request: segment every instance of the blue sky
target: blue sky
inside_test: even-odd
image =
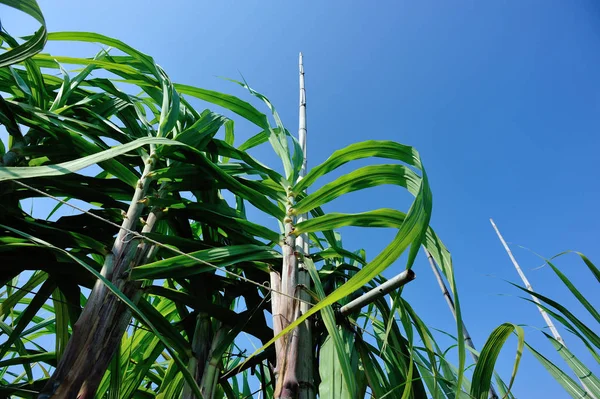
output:
[[[542,262],[519,244],[548,257],[568,249],[582,251],[598,263],[600,222],[597,149],[600,143],[600,6],[592,0],[570,1],[443,2],[263,1],[113,1],[94,2],[41,0],[50,31],[69,30],[97,31],[120,39],[153,56],[175,81],[236,94],[247,99],[247,94],[216,76],[238,78],[240,71],[252,86],[272,100],[291,132],[297,125],[297,53],[304,52],[308,103],[309,166],[323,161],[331,152],[353,142],[370,139],[395,140],[418,148],[428,173],[434,196],[432,224],[453,255],[464,317],[477,346],[481,347],[493,328],[506,321],[542,327],[544,323],[534,307],[518,297],[520,293],[503,280],[517,281],[518,277],[487,220],[493,216],[536,290],[574,305],[549,268],[536,269]],[[424,257],[419,258],[415,267],[418,279],[407,287],[404,293],[430,326],[451,331],[454,324]],[[513,390],[521,398],[568,397],[526,351]],[[406,195],[384,186],[368,193],[352,195],[331,207],[346,212],[386,206],[407,209]],[[357,229],[343,230],[346,245],[365,248],[372,258],[394,232],[365,233]],[[556,263],[598,304],[598,293],[581,263],[573,255]],[[558,363],[560,359],[535,329],[526,328],[527,340]],[[11,13],[1,21],[12,34],[27,34],[25,17]],[[515,352],[515,340],[510,341],[501,356],[498,369],[508,380]],[[92,56],[95,51],[61,43],[48,47],[54,53]],[[237,133],[236,144],[258,131],[242,125]],[[563,330],[567,344],[582,354],[574,339]],[[388,277],[399,272],[404,266],[400,262],[385,272]],[[268,164],[275,160],[268,152],[256,154]]]

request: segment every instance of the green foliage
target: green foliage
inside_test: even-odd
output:
[[[563,370],[528,344],[526,346],[561,386],[574,398],[580,398],[587,397],[600,398],[600,379],[586,365],[561,342],[546,333],[542,332],[564,360],[573,374],[578,378],[577,382]],[[558,301],[541,294],[531,291],[523,287],[516,286],[521,290],[537,298],[541,303],[539,307],[544,310],[557,321],[564,326],[569,333],[569,338],[574,338],[586,347],[596,362],[600,365],[600,358],[598,354],[600,347],[600,339],[594,328],[582,321],[582,316],[577,316],[574,312],[563,305]],[[562,252],[550,259],[544,259],[546,263],[573,296],[580,304],[586,315],[596,322],[600,322],[596,308],[559,268],[551,260],[572,253],[577,255],[583,262],[596,281],[600,283],[600,273],[597,267],[584,255],[578,252]],[[523,298],[532,303],[536,303],[528,298]]]
[[[0,393],[17,397],[36,397],[61,362],[90,296],[87,289],[102,290],[117,297],[132,317],[99,384],[96,398],[250,397],[257,385],[264,397],[273,395],[273,332],[264,314],[270,299],[269,272],[281,270],[281,234],[264,225],[270,218],[283,219],[289,193],[297,197],[291,216],[310,212],[313,218],[295,225],[295,234],[309,234],[312,256],[304,258],[311,276],[314,305],[279,335],[287,334],[308,318],[315,322],[313,348],[319,397],[440,398],[485,397],[498,353],[513,330],[518,332],[520,349],[523,337],[519,328],[507,324],[496,329],[484,347],[471,381],[465,377],[465,349],[463,339],[457,339],[459,365],[454,367],[428,327],[396,289],[391,307],[385,297],[346,318],[335,313],[337,306],[384,281],[380,274],[406,253],[406,268],[412,268],[421,245],[431,253],[447,278],[456,304],[458,338],[462,336],[462,319],[450,253],[431,228],[432,194],[421,158],[414,148],[390,141],[368,140],[339,150],[298,180],[303,154],[296,139],[285,129],[271,101],[244,83],[237,82],[266,105],[275,123],[247,101],[225,94],[173,82],[154,59],[113,38],[91,32],[46,32],[43,16],[34,1],[1,1],[35,17],[43,27],[21,45],[4,33],[3,40],[12,48],[0,55],[0,121],[10,136],[0,149],[0,328],[5,339],[0,346]],[[397,185],[415,197],[409,210],[375,209],[355,214],[326,213],[320,208],[351,192],[388,184]],[[145,243],[153,248],[119,279],[137,286],[134,294],[109,278],[116,261],[111,249],[129,208],[139,211],[122,243]],[[337,229],[346,226],[395,229],[397,235],[371,260],[360,249],[344,247]],[[107,48],[90,58],[40,54],[46,40],[97,43]],[[62,201],[41,219],[21,207],[23,202],[49,195]],[[347,164],[360,159],[385,159],[385,163],[357,168],[322,186],[318,180]],[[269,144],[282,163],[282,172],[256,160],[246,150]],[[235,138],[249,136],[235,130],[242,125],[218,113],[224,109],[257,126],[261,130],[236,148]],[[594,354],[599,340],[559,306],[570,329],[579,328]],[[204,102],[214,110],[196,110],[187,102],[191,96]],[[592,305],[563,279],[579,300],[595,316]],[[250,221],[246,214],[247,203],[256,207],[259,216]],[[588,370],[577,360],[569,361],[581,376]],[[64,212],[75,201],[85,204],[71,214]],[[260,348],[249,354],[247,336]],[[133,198],[140,185],[145,186],[143,198]],[[142,231],[153,217],[157,218],[154,228]],[[596,379],[590,379],[590,390],[599,388]],[[597,278],[600,274],[590,262],[584,259]]]

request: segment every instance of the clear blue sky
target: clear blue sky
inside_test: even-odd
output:
[[[507,321],[540,327],[544,324],[536,309],[517,297],[521,294],[503,281],[519,279],[487,220],[493,217],[537,290],[573,304],[549,269],[532,270],[542,263],[519,244],[549,257],[568,248],[583,252],[600,263],[600,232],[598,148],[600,141],[600,5],[593,1],[481,1],[433,2],[383,1],[364,2],[320,1],[109,1],[41,0],[50,30],[89,30],[114,36],[155,57],[175,81],[246,96],[244,92],[215,76],[238,78],[240,71],[251,85],[273,101],[291,132],[297,125],[297,53],[304,52],[308,101],[309,165],[323,161],[332,151],[353,142],[369,139],[391,139],[417,147],[430,177],[434,200],[432,224],[453,254],[465,320],[479,348],[495,326]],[[418,278],[404,292],[430,326],[452,331],[453,323],[425,260],[421,255],[415,267]],[[568,397],[527,351],[513,390],[519,398],[564,398]],[[385,206],[405,207],[406,202],[396,189],[382,188],[373,191],[375,198],[358,194],[334,204],[344,212]],[[345,243],[365,248],[373,257],[393,232],[369,233],[351,229],[343,231]],[[581,265],[573,256],[557,263],[598,304],[598,294]],[[498,370],[508,379],[515,351],[515,340],[511,340],[501,356]],[[527,327],[527,340],[562,365],[538,332]],[[11,32],[23,34],[20,15],[1,22]],[[237,145],[257,131],[249,129],[237,132]],[[77,49],[56,44],[51,48],[67,56]],[[404,267],[399,262],[385,274],[390,277]],[[574,339],[563,330],[567,343],[579,351]],[[256,154],[269,163],[274,158],[266,154]]]

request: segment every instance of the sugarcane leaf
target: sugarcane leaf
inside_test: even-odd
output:
[[[311,169],[303,179],[295,184],[293,188],[293,192],[301,192],[313,184],[316,179],[330,172],[351,161],[371,157],[376,157],[399,160],[421,169],[421,164],[418,152],[411,147],[407,146],[391,141],[381,141],[371,140],[352,144],[342,149],[335,151],[327,160]]]
[[[127,65],[123,65],[108,61],[98,59],[62,56],[53,55],[53,56],[42,54],[37,54],[31,59],[43,65],[47,65],[53,62],[56,63],[91,66],[95,69],[98,68],[102,68],[108,71],[115,72],[115,73],[119,71],[137,75],[138,71],[134,68]],[[50,37],[56,32],[52,32],[48,35]]]
[[[136,351],[138,355],[133,369],[127,373],[127,378],[122,383],[122,394],[117,398],[130,398],[135,397],[136,390],[143,382],[154,363],[164,350],[165,348],[158,338],[149,333],[151,340],[143,341],[139,343],[140,347],[144,351]]]
[[[527,343],[525,345],[542,365],[543,365],[557,382],[574,398],[584,398],[588,396],[586,392],[571,378],[551,361],[546,358]]]
[[[173,211],[180,210],[185,212],[186,218],[199,221],[204,223],[243,234],[246,233],[278,243],[281,238],[280,234],[260,225],[251,222],[244,218],[235,210],[224,204],[213,204],[194,202],[183,199],[176,200],[166,199],[149,199],[149,206],[156,206]]]
[[[390,227],[399,228],[406,218],[406,214],[398,210],[385,208],[354,214],[341,213],[333,212],[329,213],[300,222],[295,225],[295,232],[297,235],[306,233],[338,229],[346,226],[369,227]]]
[[[556,317],[564,324],[568,327],[571,327],[562,320],[564,320],[561,314],[569,321],[578,328],[591,343],[598,348],[600,348],[600,336],[565,307],[559,303],[549,298],[534,291],[532,291],[513,283],[509,283],[512,285],[542,301],[543,304],[538,305],[551,314]],[[560,312],[559,314],[558,314],[547,307],[544,304],[551,306]]]
[[[264,102],[271,111],[277,126],[278,130],[269,128],[269,140],[275,152],[282,162],[284,169],[286,178],[288,182],[296,182],[303,158],[303,153],[296,139],[290,135],[284,127],[280,117],[270,100],[250,87],[246,82],[242,82],[231,79],[226,79],[240,85],[248,90],[251,94]],[[288,136],[294,144],[294,151],[291,157],[288,146]]]
[[[89,32],[52,32],[48,34],[48,40],[57,41],[70,41],[93,42],[104,44],[116,48],[133,57],[158,78],[159,78],[159,74],[153,59],[149,56],[138,51],[121,41],[101,34]],[[132,72],[137,73],[137,69],[131,68]],[[96,60],[97,63],[100,60]]]
[[[431,211],[431,194],[426,173],[423,168],[423,174],[419,191],[408,213],[405,221],[394,239],[382,252],[344,284],[326,297],[297,319],[275,337],[252,354],[246,361],[272,344],[281,337],[290,332],[307,318],[319,311],[323,308],[338,301],[359,289],[384,270],[392,263],[411,245],[420,246],[423,234],[429,223]]]
[[[235,245],[224,247],[211,248],[190,253],[189,256],[183,255],[176,256],[144,265],[134,268],[131,274],[131,279],[154,279],[172,277],[182,277],[202,273],[210,270],[214,270],[214,266],[207,265],[207,263],[221,267],[237,264],[241,262],[256,261],[265,261],[281,259],[281,255],[276,251],[268,247],[248,244],[250,245]]]
[[[199,119],[192,125],[180,133],[175,136],[174,140],[179,141],[199,150],[203,150],[204,148],[221,127],[227,120],[224,116],[210,112]]]
[[[279,173],[261,163],[244,151],[235,148],[223,141],[215,138],[213,141],[219,154],[225,156],[241,160],[253,168],[260,174],[264,174],[269,177],[283,188],[289,187],[289,182],[282,177]]]
[[[15,365],[31,364],[41,362],[47,363],[49,365],[55,367],[56,365],[56,354],[53,352],[44,352],[46,353],[41,353],[29,355],[25,355],[7,359],[0,361],[0,367],[3,367]]]
[[[600,379],[580,360],[565,346],[553,337],[544,332],[542,332],[573,371],[578,378],[592,395],[597,398],[600,397]]]
[[[56,283],[51,280],[46,280],[42,285],[38,292],[34,296],[33,300],[17,318],[17,323],[16,325],[4,343],[0,347],[0,359],[2,359],[9,350],[11,345],[21,337],[21,334],[50,296],[55,287]]]
[[[110,386],[109,386],[107,399],[121,399],[122,373],[120,369],[120,364],[119,359],[121,351],[121,346],[118,342],[115,353],[113,357],[109,366],[110,374]]]
[[[480,356],[473,374],[472,385],[470,393],[473,397],[480,399],[487,399],[490,387],[495,364],[503,345],[511,334],[516,333],[518,338],[517,353],[511,377],[508,388],[510,390],[517,372],[522,354],[524,343],[524,333],[521,327],[510,323],[505,323],[493,330],[480,353]]]
[[[347,398],[352,398],[356,397],[356,381],[354,377],[355,371],[351,366],[351,360],[350,356],[354,351],[352,350],[351,337],[337,326],[334,312],[331,306],[327,306],[321,311],[321,315],[329,335],[320,350],[319,359],[320,360],[321,382],[319,389],[320,394],[324,397]],[[304,258],[304,263],[312,280],[319,300],[325,299],[326,295],[316,268],[313,262],[310,258]]]
[[[43,49],[47,39],[46,23],[44,17],[35,0],[0,0],[1,3],[26,13],[36,19],[42,26],[25,42],[0,55],[0,68],[15,64],[29,58]],[[7,36],[3,32],[1,36]]]
[[[578,337],[590,352],[596,361],[600,363],[600,356],[594,347],[595,346],[597,347],[596,339],[592,333],[591,335],[589,330],[583,330],[583,333],[578,330],[563,314],[559,313],[542,303],[539,304],[529,298],[522,297],[521,299],[523,299],[531,303],[540,308],[550,315],[553,318],[557,320],[567,328],[567,330],[575,336]],[[583,323],[580,324],[587,328]]]
[[[362,265],[366,265],[367,264],[366,260],[355,254],[349,251],[339,247],[330,247],[323,250],[312,254],[311,257],[315,262],[325,259],[331,259],[341,257],[350,259]]]
[[[585,255],[581,253],[576,251],[571,251],[574,253],[578,255],[584,262],[593,274],[598,282],[600,282],[600,271]]]
[[[596,309],[577,288],[568,278],[565,274],[560,271],[550,260],[546,260],[546,262],[569,290],[578,300],[583,306],[594,318],[600,324],[600,313]],[[592,272],[598,271],[597,270],[594,265],[589,260],[586,263]]]
[[[33,95],[32,90],[20,74],[18,70],[12,67],[9,67],[11,73],[17,86],[25,95],[25,96],[29,103],[33,103]]]
[[[4,225],[0,225],[0,227],[4,228],[28,239],[35,243],[44,245],[71,258],[77,263],[82,266],[90,273],[98,279],[100,279],[105,286],[124,303],[131,309],[133,313],[151,329],[159,338],[166,348],[169,353],[173,358],[187,383],[191,386],[194,392],[199,398],[203,398],[199,388],[192,375],[190,374],[185,365],[174,350],[170,347],[169,342],[163,337],[161,332],[159,331],[139,308],[110,281],[92,267],[82,260],[74,256],[67,251],[56,247],[51,244],[37,238]]]
[[[185,144],[165,138],[151,137],[137,139],[127,144],[119,145],[107,150],[78,159],[53,165],[40,166],[34,167],[0,167],[0,181],[6,180],[23,179],[38,177],[59,176],[72,173],[94,164],[111,159],[146,145],[152,144],[171,145],[185,145]]]
[[[1,301],[0,306],[0,318],[3,318],[12,311],[17,304],[30,292],[31,292],[38,286],[48,279],[48,274],[42,271],[38,271],[32,275],[26,283],[21,286],[21,290],[20,288],[6,298]]]
[[[237,148],[241,151],[246,151],[259,145],[269,141],[270,133],[272,133],[268,130],[263,130],[250,138],[243,143]],[[273,128],[276,134],[279,134],[280,132],[279,128]]]
[[[406,188],[415,196],[418,192],[421,180],[415,172],[403,165],[389,164],[385,165],[373,165],[360,168],[341,177],[327,184],[308,195],[296,203],[293,210],[297,214],[305,213],[315,208],[331,201],[346,193],[386,184],[399,185]]]
[[[66,300],[66,298],[62,293],[58,287],[52,293],[53,305],[55,316],[56,333],[55,335],[56,343],[55,350],[57,358],[57,361],[59,361],[67,345],[69,338],[69,309]]]
[[[387,378],[387,374],[382,369],[379,363],[361,337],[357,337],[355,344],[364,370],[367,383],[376,398],[381,398],[385,393],[391,389]]]
[[[14,116],[13,111],[9,107],[5,99],[0,95],[0,122],[6,129],[10,136],[17,140],[22,140],[23,136],[19,126]]]
[[[267,130],[270,128],[266,115],[260,112],[254,107],[248,103],[234,96],[217,92],[181,84],[175,84],[175,88],[182,94],[186,94],[216,105],[220,106],[233,112],[239,115],[258,126]]]
[[[163,97],[160,116],[159,120],[158,137],[166,137],[175,126],[179,118],[180,104],[180,98],[172,83],[161,67],[155,66],[158,71],[163,90],[162,91]]]
[[[204,156],[204,154],[198,154],[197,163],[200,164],[205,169],[205,173],[208,173],[233,193],[247,200],[259,209],[278,219],[282,219],[285,212],[267,198],[264,194],[229,175],[223,170]]]

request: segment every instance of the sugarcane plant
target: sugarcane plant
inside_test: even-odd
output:
[[[568,309],[558,301],[536,292],[533,288],[498,228],[492,219],[490,219],[491,224],[521,279],[524,286],[510,283],[519,289],[529,294],[530,298],[523,298],[535,305],[541,314],[550,333],[542,332],[566,363],[571,371],[577,378],[579,383],[575,382],[569,374],[558,367],[530,345],[526,345],[534,356],[549,372],[564,389],[574,398],[600,398],[600,379],[590,370],[588,366],[570,351],[553,321],[551,316],[561,324],[579,341],[589,350],[596,362],[600,363],[598,352],[600,348],[600,340],[594,328],[582,322],[580,317],[575,316],[574,312]],[[595,279],[600,283],[600,270],[581,252],[567,251],[548,259],[538,255],[582,306],[586,310],[585,314],[597,323],[600,323],[600,314],[588,299],[572,282],[552,261],[569,253],[577,255]]]
[[[596,282],[600,283],[600,270],[584,254],[573,251],[567,251],[559,254],[549,259],[542,258],[546,264],[569,291],[585,311],[581,312],[572,310],[560,303],[565,298],[559,300],[516,284],[512,284],[538,301],[528,298],[522,298],[546,312],[566,329],[573,340],[583,344],[592,357],[591,364],[585,362],[571,350],[566,345],[551,334],[541,331],[543,335],[552,345],[568,367],[562,368],[554,362],[550,360],[528,343],[527,348],[572,398],[600,398],[600,378],[592,370],[600,364],[600,357],[598,353],[600,346],[600,342],[597,330],[600,317],[596,307],[590,301],[591,295],[584,295],[580,290],[555,263],[556,258],[569,254],[574,254],[580,259]],[[592,323],[582,321],[587,317]]]
[[[302,60],[299,139],[288,132],[271,102],[244,82],[234,81],[270,111],[269,117],[250,103],[235,96],[173,82],[154,59],[113,38],[90,32],[46,32],[43,16],[35,0],[1,1],[35,17],[42,27],[22,43],[2,31],[4,53],[0,54],[0,121],[8,133],[0,148],[0,329],[5,339],[0,345],[0,395],[29,398],[235,398],[255,396],[285,398],[432,397],[437,398],[486,397],[498,351],[515,330],[520,339],[513,381],[523,342],[521,329],[508,323],[496,328],[483,348],[471,379],[467,378],[464,340],[457,340],[459,365],[451,365],[426,325],[402,297],[402,285],[414,278],[412,268],[422,245],[431,254],[448,280],[456,311],[457,336],[462,336],[462,319],[450,253],[429,225],[432,206],[431,192],[421,159],[415,148],[390,141],[371,140],[346,146],[308,171],[306,160],[306,101]],[[379,209],[350,214],[323,211],[322,206],[352,192],[382,185],[397,185],[415,196],[409,210]],[[337,230],[347,226],[396,229],[396,236],[371,260],[359,249],[345,247]],[[79,58],[41,53],[46,40],[97,43],[106,47],[92,58]],[[351,161],[384,158],[386,163],[359,167],[319,187],[318,182]],[[256,146],[270,145],[283,165],[279,168],[266,166],[250,154]],[[408,258],[398,281],[387,283],[380,274],[406,253]],[[249,122],[260,131],[236,147],[236,119]],[[53,203],[42,219],[24,205],[42,198]],[[218,111],[193,107],[188,99],[199,100]],[[249,354],[246,336],[262,345]],[[272,217],[280,223],[279,231],[263,223]],[[246,207],[254,209],[255,221],[247,216]],[[368,292],[385,287],[380,296]]]

